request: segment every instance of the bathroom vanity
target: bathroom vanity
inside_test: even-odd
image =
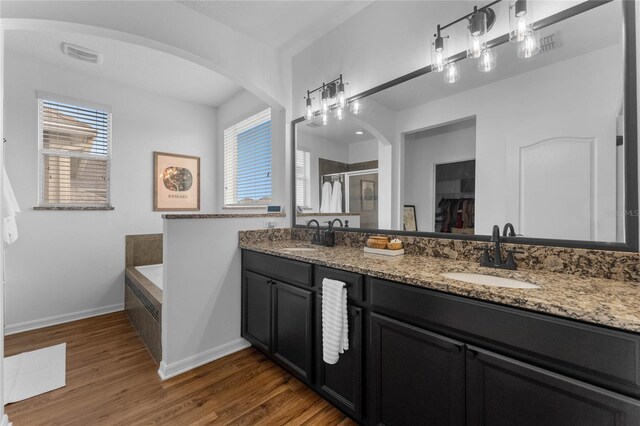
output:
[[[389,260],[368,256],[355,247],[311,248],[303,241],[286,240],[267,242],[241,242],[243,267],[242,294],[242,336],[354,419],[364,424],[446,424],[537,425],[544,424],[583,425],[634,425],[640,423],[640,308],[631,300],[639,300],[640,291],[634,283],[546,272],[526,271],[510,272],[485,270],[474,263],[411,255]],[[321,292],[324,277],[347,283],[350,347],[333,366],[322,361]],[[522,279],[539,285],[536,289],[497,288],[463,283],[441,276],[446,271],[469,271]]]

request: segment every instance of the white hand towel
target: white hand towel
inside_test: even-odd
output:
[[[349,349],[347,306],[347,290],[344,282],[324,278],[322,284],[322,330],[323,352],[323,360],[328,364],[334,364],[338,362],[339,357],[344,351]]]
[[[333,185],[331,196],[331,201],[330,212],[335,213],[342,213],[342,192],[341,183],[337,180]]]
[[[330,212],[331,203],[332,195],[332,187],[330,182],[324,182],[322,189],[322,194],[320,212],[322,213],[326,213]]]
[[[2,223],[2,239],[6,244],[10,244],[16,241],[18,237],[18,232],[15,217],[20,211],[19,207],[6,172],[6,170],[3,166],[2,175],[2,209],[1,213]]]

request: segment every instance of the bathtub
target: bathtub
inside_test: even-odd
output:
[[[139,271],[143,275],[157,287],[161,290],[163,289],[163,264],[155,264],[153,265],[136,266],[135,269]]]

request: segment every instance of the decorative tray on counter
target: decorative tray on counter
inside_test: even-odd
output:
[[[389,256],[396,256],[404,254],[404,250],[403,245],[401,241],[396,239],[390,241],[389,237],[383,236],[371,236],[367,241],[364,250],[367,253],[377,254]]]
[[[376,248],[364,247],[364,252],[366,253],[377,254],[388,256],[395,256],[402,255],[406,252],[405,251],[404,249],[398,249],[394,250],[388,249],[380,249]]]

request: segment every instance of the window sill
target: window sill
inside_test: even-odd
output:
[[[111,206],[88,206],[84,207],[78,206],[37,206],[32,209],[38,211],[108,211],[115,210],[115,207]]]
[[[264,205],[252,205],[254,206],[248,205],[244,205],[246,206],[226,206],[222,207],[222,210],[252,210],[250,209],[256,210],[261,209],[266,211],[268,206]]]

